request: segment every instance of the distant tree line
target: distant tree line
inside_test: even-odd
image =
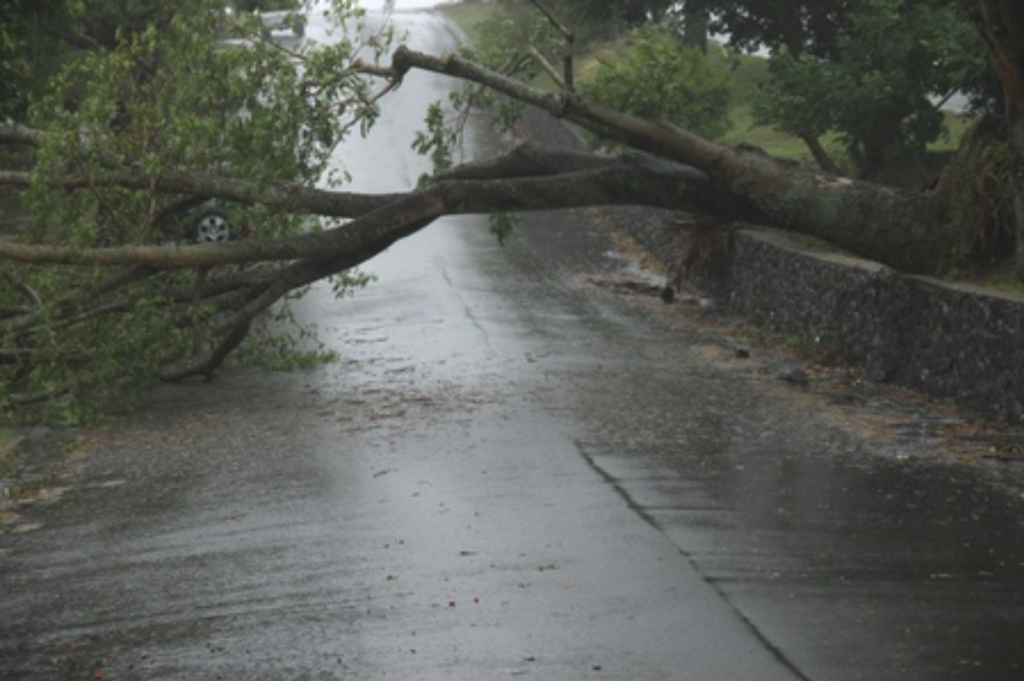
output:
[[[927,149],[948,133],[942,107],[954,96],[969,98],[976,114],[1001,109],[1001,92],[990,72],[975,28],[961,5],[949,0],[616,0],[544,0],[543,4],[575,31],[579,46],[623,36],[640,27],[655,26],[705,53],[708,33],[723,38],[729,51],[767,54],[771,78],[762,84],[754,108],[755,122],[775,127],[802,140],[818,165],[829,172],[887,181],[920,180],[918,166],[927,166]],[[510,0],[501,4],[510,18],[527,17],[538,23],[533,0]],[[632,83],[637,98],[646,97],[638,89],[656,82],[633,74]],[[507,37],[543,43],[535,29]],[[694,107],[704,103],[693,99]]]

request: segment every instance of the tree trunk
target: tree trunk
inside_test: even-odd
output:
[[[705,194],[703,201],[714,204],[713,211],[822,238],[840,247],[907,272],[936,274],[950,265],[950,255],[961,246],[944,215],[944,203],[938,194],[902,191],[870,183],[822,175],[800,165],[774,159],[761,152],[719,145],[665,123],[644,120],[584,101],[572,93],[543,93],[454,55],[438,58],[401,47],[394,54],[393,67],[399,76],[414,67],[479,83],[606,137],[616,139],[636,149],[697,168],[710,176],[716,191]]]
[[[706,8],[702,9],[692,9],[692,2],[687,2],[684,7],[683,14],[683,35],[682,40],[683,44],[697,49],[706,56],[708,52],[708,40],[709,12]]]
[[[1008,117],[1009,143],[1015,157],[1011,175],[1016,235],[1015,268],[1018,279],[1024,282],[1024,5],[1018,0],[962,0],[963,5],[976,25],[987,49],[990,64],[1000,82],[1009,111]]]
[[[809,134],[800,134],[800,138],[811,153],[813,158],[822,171],[835,175],[841,175],[842,173],[837,165],[821,144],[820,140],[816,136]]]
[[[1019,114],[1011,127],[1011,145],[1015,152],[1015,161],[1010,176],[1013,200],[1013,211],[1015,226],[1015,273],[1018,280],[1024,283],[1024,119]]]
[[[545,93],[455,55],[439,58],[402,47],[395,52],[389,76],[397,82],[413,67],[475,82],[675,164],[628,156],[612,159],[586,154],[568,155],[533,149],[499,161],[504,175],[486,175],[487,169],[472,165],[463,170],[459,180],[450,174],[421,191],[407,194],[367,196],[297,187],[258,187],[248,183],[167,170],[153,179],[134,172],[103,171],[101,176],[50,178],[51,186],[65,188],[112,185],[265,204],[279,210],[356,218],[342,228],[265,243],[258,241],[176,248],[137,246],[88,250],[0,243],[0,257],[32,262],[148,265],[155,268],[181,268],[316,257],[323,253],[353,253],[412,224],[450,213],[543,210],[601,204],[631,203],[700,211],[773,226],[822,238],[850,251],[907,272],[938,273],[951,266],[951,254],[963,253],[962,234],[952,227],[943,193],[908,192],[819,173],[797,163],[777,160],[750,148],[722,146],[665,123],[645,120],[587,102],[573,92]],[[0,125],[0,138],[33,145],[36,133],[14,126]],[[27,184],[28,175],[0,172],[0,182]]]

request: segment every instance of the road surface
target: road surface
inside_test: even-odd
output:
[[[732,356],[697,311],[594,284],[644,277],[586,211],[529,216],[501,249],[477,216],[443,220],[370,263],[379,283],[342,302],[317,289],[299,310],[342,357],[336,365],[298,374],[228,373],[215,382],[163,388],[140,414],[87,434],[15,533],[0,538],[0,679],[598,679],[723,681],[1024,679],[1024,543],[1022,499],[974,467],[934,458],[926,422],[913,422],[889,438],[864,425],[889,413],[879,406],[839,406],[806,388],[779,382]],[[370,141],[340,151],[363,190],[409,188],[426,166],[407,151],[423,106],[448,86],[437,78],[410,75]],[[454,31],[435,13],[396,15],[419,47],[439,51],[454,44]],[[497,143],[479,126],[471,147],[483,153]],[[312,19],[306,37],[324,36]]]

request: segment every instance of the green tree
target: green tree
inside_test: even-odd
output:
[[[1024,282],[1024,6],[1012,0],[960,0],[960,4],[965,10],[980,34],[986,56],[999,84],[999,93],[1003,106],[1002,116],[998,116],[995,127],[997,131],[991,148],[995,149],[996,164],[985,164],[974,172],[975,187],[985,187],[989,180],[1006,186],[1013,219],[1013,232],[1016,243],[1015,270],[1019,279]],[[976,209],[972,217],[983,222],[992,220],[991,212]],[[977,192],[973,192],[965,202],[977,206]]]
[[[723,135],[728,128],[729,89],[723,72],[714,68],[698,50],[684,46],[675,35],[654,27],[642,27],[630,35],[627,48],[613,60],[602,61],[597,71],[581,88],[582,97],[636,116],[665,121],[712,139]]]
[[[784,48],[791,54],[797,56],[806,54],[830,60],[835,55],[837,39],[846,26],[849,13],[858,0],[686,0],[687,9],[691,11],[702,9],[711,14],[710,29],[715,32],[728,34],[732,45],[738,49],[752,52],[764,47],[774,50]]]
[[[66,49],[51,29],[57,23],[67,20],[68,10],[62,2],[41,3],[30,0],[12,0],[0,6],[0,118],[24,116],[35,83],[44,82],[56,66],[60,50]]]
[[[776,50],[770,59],[771,77],[755,110],[759,121],[779,128],[813,142],[828,133],[836,133],[854,167],[862,177],[877,177],[894,166],[905,172],[924,156],[928,144],[937,140],[945,131],[940,105],[951,95],[968,84],[972,75],[984,67],[976,32],[959,10],[943,0],[864,0],[854,4],[835,26],[843,29],[827,32],[823,43],[794,51],[786,47]],[[820,162],[832,170],[835,166],[819,147],[812,149]]]
[[[600,14],[624,22],[626,26],[637,27],[649,23],[658,23],[663,19],[676,3],[672,0],[611,0],[611,2],[603,2],[599,0],[575,0],[576,4],[593,14]]]
[[[619,36],[631,29],[648,24],[659,24],[669,17],[677,3],[676,0],[541,0],[540,3],[559,19],[562,24],[570,27],[581,45],[585,45],[595,40],[602,40]],[[539,17],[536,0],[502,0],[498,9],[506,16],[518,16],[525,22],[535,21]]]
[[[0,118],[15,114],[21,106],[26,88],[26,73],[28,66],[24,54],[27,47],[25,12],[17,3],[0,6]]]
[[[10,115],[22,117],[29,100],[63,65],[92,50],[114,48],[121,42],[146,29],[162,30],[179,14],[212,17],[213,8],[204,0],[179,0],[174,3],[161,3],[154,0],[54,0],[43,2],[32,0],[11,0],[0,7],[0,75],[0,106]]]
[[[267,11],[296,10],[301,9],[301,4],[300,0],[234,0],[230,3],[236,11],[244,12]]]
[[[285,51],[264,39],[260,24],[226,16],[219,4],[197,1],[193,12],[163,12],[162,3],[130,4],[119,25],[116,12],[76,24],[77,14],[65,15],[62,33],[75,30],[84,43],[101,37],[111,44],[74,52],[45,84],[7,142],[32,149],[33,171],[17,173],[6,183],[24,187],[21,199],[35,220],[20,240],[76,252],[95,248],[176,249],[191,236],[190,211],[216,196],[221,210],[230,209],[234,229],[246,233],[254,246],[320,227],[290,210],[284,195],[276,208],[222,191],[225,177],[244,177],[249,194],[283,184],[308,184],[320,181],[330,152],[351,131],[372,123],[375,112],[370,82],[352,68],[357,52],[385,48],[389,36],[380,34],[301,54]],[[4,261],[0,274],[15,285],[0,289],[0,370],[13,369],[4,379],[11,404],[46,399],[79,416],[159,377],[186,377],[218,362],[251,332],[253,318],[298,288],[301,275],[291,271],[293,285],[283,285],[281,268],[265,266],[214,273],[177,266],[167,269],[133,268],[112,273],[97,269],[28,269]],[[340,292],[362,280],[344,267],[335,272]],[[248,40],[229,49],[220,43],[225,29]],[[73,176],[75,191],[54,191],[56,185]],[[340,16],[357,21],[360,13],[339,5]],[[40,333],[51,325],[64,326],[62,334]],[[280,347],[278,338],[270,338],[264,347]],[[170,186],[159,185],[177,173]]]

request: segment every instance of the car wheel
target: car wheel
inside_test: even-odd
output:
[[[195,228],[197,242],[224,242],[229,240],[230,236],[230,226],[227,218],[223,213],[215,212],[208,212],[197,220]]]

